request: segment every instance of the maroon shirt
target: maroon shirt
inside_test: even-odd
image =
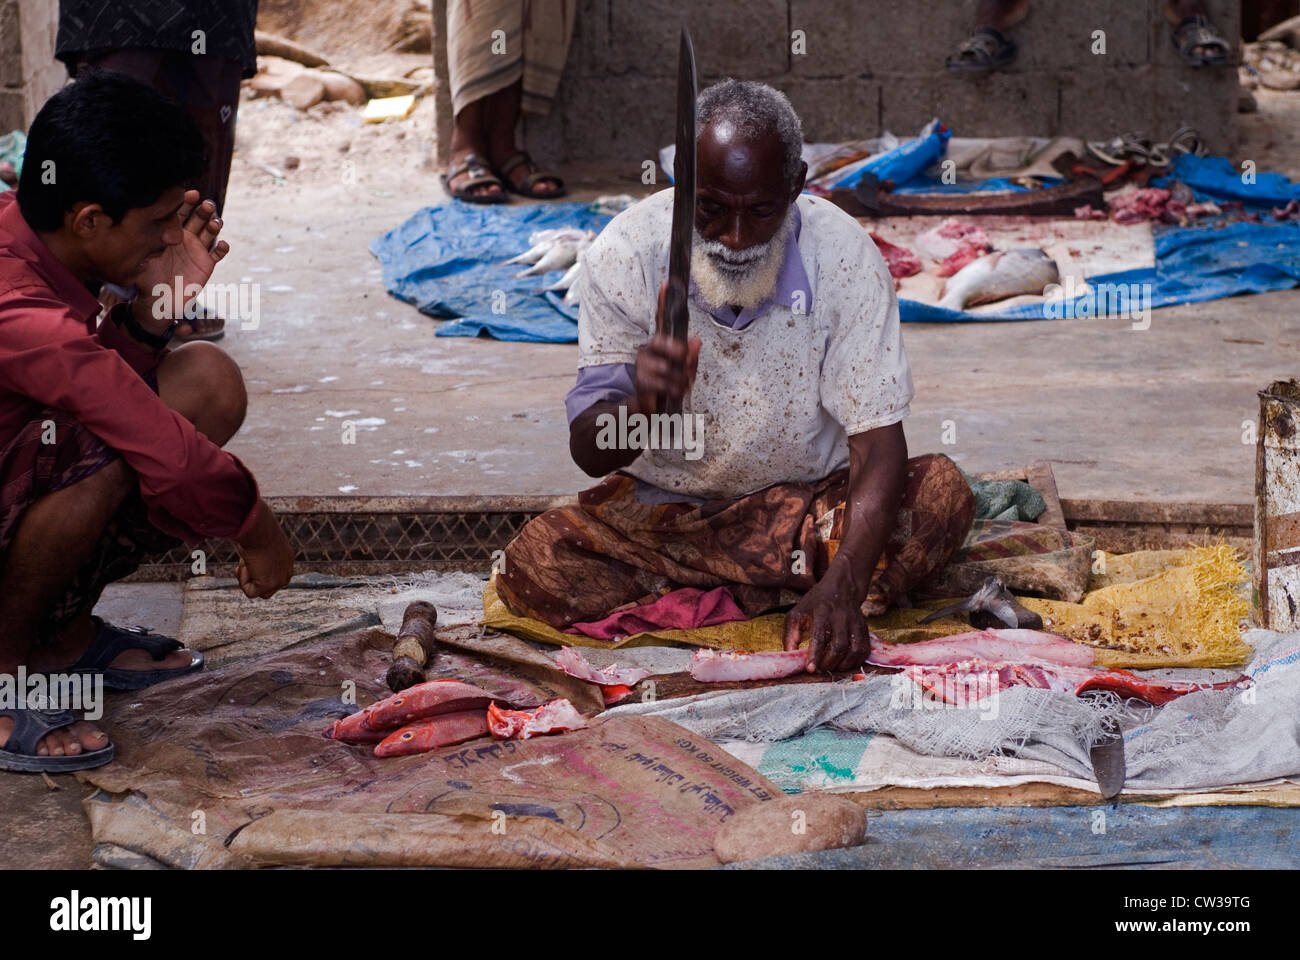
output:
[[[210,441],[181,415],[168,407],[142,378],[168,353],[138,344],[109,317],[95,327],[101,304],[28,226],[16,201],[16,190],[0,194],[0,450],[47,406],[66,411],[118,453],[136,473],[151,522],[164,532],[193,543],[209,537],[238,539],[251,529],[260,497],[255,479],[239,460]]]

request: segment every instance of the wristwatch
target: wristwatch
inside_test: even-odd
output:
[[[161,334],[154,334],[144,329],[134,318],[131,303],[127,302],[118,305],[115,309],[119,314],[116,320],[120,326],[125,328],[131,337],[144,344],[158,350],[165,349],[174,336],[179,325],[179,321],[173,321],[167,329]]]

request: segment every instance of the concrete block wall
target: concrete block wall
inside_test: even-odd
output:
[[[58,0],[0,0],[0,135],[14,129],[26,130],[36,113],[48,98],[62,86],[66,79],[66,71],[63,65],[54,59],[58,14]]]
[[[1237,94],[1236,68],[1195,70],[1180,63],[1159,0],[1032,0],[1029,17],[1009,32],[1020,46],[1018,61],[1009,69],[984,76],[952,75],[943,68],[944,59],[970,31],[975,0],[756,0],[700,3],[683,0],[578,0],[577,22],[557,104],[548,118],[524,117],[526,143],[543,164],[583,161],[642,163],[672,139],[678,30],[684,21],[692,30],[701,87],[728,75],[771,83],[787,93],[801,116],[808,141],[836,141],[877,135],[886,130],[907,137],[937,115],[960,136],[1073,135],[1095,140],[1134,130],[1164,140],[1182,123],[1198,127],[1213,152],[1229,152],[1235,139]],[[1206,0],[1216,26],[1235,45],[1240,23],[1239,5],[1233,0]],[[801,30],[807,52],[793,53],[792,33]],[[1104,53],[1094,51],[1096,30],[1104,31]]]

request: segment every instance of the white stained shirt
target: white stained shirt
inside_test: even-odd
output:
[[[849,465],[847,437],[898,422],[907,417],[914,388],[901,336],[897,298],[888,268],[866,231],[852,217],[827,200],[801,194],[798,250],[810,288],[807,297],[774,298],[768,312],[739,330],[718,322],[694,295],[689,302],[689,336],[702,339],[697,378],[684,403],[684,415],[702,417],[702,454],[681,449],[645,450],[624,472],[663,490],[706,499],[738,497],[779,482],[815,482]],[[635,363],[637,349],[653,336],[658,290],[667,277],[673,191],[667,188],[616,216],[584,255],[580,278],[579,367]]]

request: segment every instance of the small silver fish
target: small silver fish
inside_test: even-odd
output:
[[[566,293],[562,301],[563,306],[575,306],[579,304],[580,300],[580,287],[576,282]]]
[[[560,228],[536,231],[529,236],[529,249],[517,256],[506,261],[506,264],[537,264],[557,242],[590,240],[595,237],[593,233],[574,228]]]
[[[577,280],[582,268],[582,262],[580,257],[566,272],[558,281],[544,288],[544,291],[566,291],[573,287]]]
[[[514,275],[518,277],[539,275],[558,270],[567,270],[576,262],[579,255],[590,244],[587,240],[577,241],[562,238],[553,242],[550,248],[534,265]]]
[[[1041,294],[1047,285],[1059,282],[1059,271],[1055,262],[1043,250],[1031,248],[992,253],[972,262],[953,275],[947,282],[937,306],[957,310],[1022,294]]]

